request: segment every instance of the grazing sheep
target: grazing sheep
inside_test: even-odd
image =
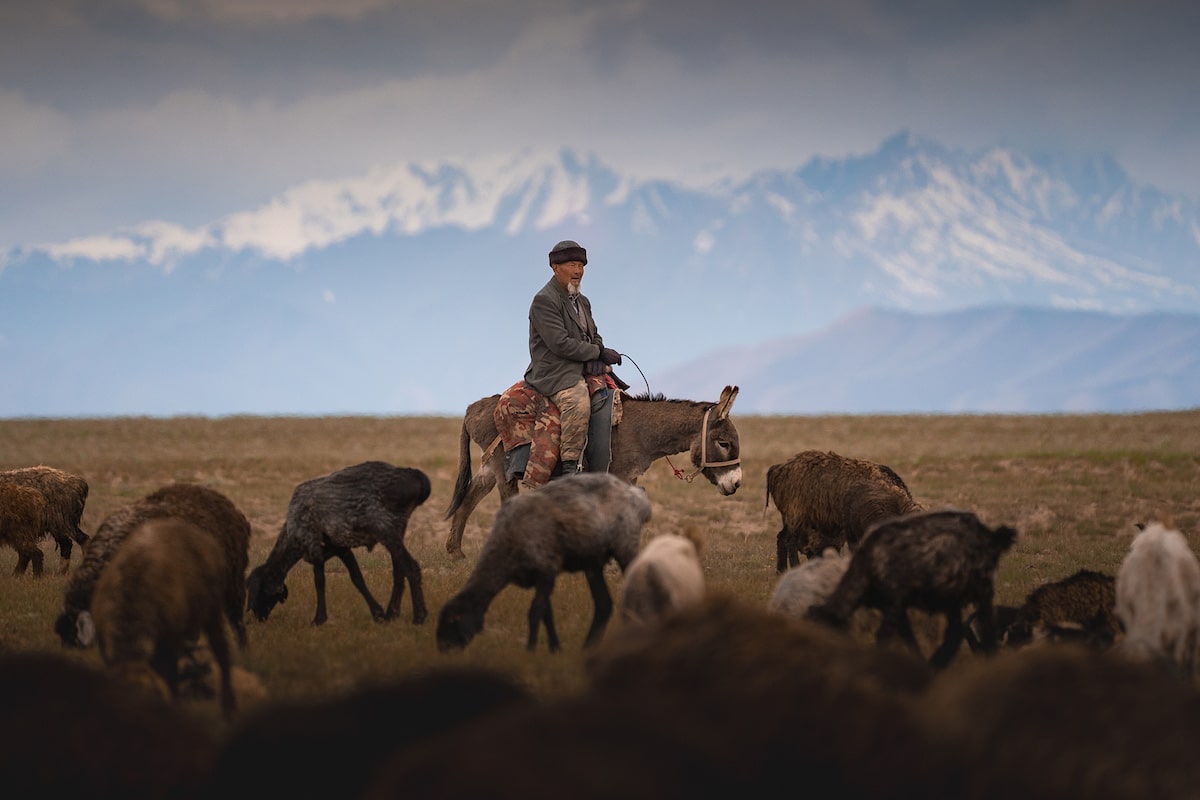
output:
[[[832,593],[845,573],[850,561],[850,555],[840,553],[832,548],[826,548],[821,557],[809,560],[799,566],[788,569],[780,578],[767,605],[768,610],[788,615],[798,619],[805,619],[811,607],[824,603]]]
[[[225,613],[236,634],[239,647],[244,648],[247,641],[244,614],[246,598],[245,579],[251,530],[249,521],[229,498],[214,489],[190,483],[175,483],[163,487],[131,504],[115,510],[100,525],[85,547],[81,564],[71,575],[64,593],[63,609],[55,623],[55,630],[65,645],[86,647],[91,644],[94,632],[89,611],[96,583],[105,568],[122,546],[131,531],[148,520],[166,517],[185,519],[205,531],[217,541],[225,551],[225,562],[229,574],[226,582]]]
[[[375,775],[362,798],[427,797],[549,798],[567,791],[571,797],[644,799],[777,796],[781,786],[796,786],[804,797],[871,798],[952,797],[953,771],[941,767],[941,751],[927,746],[912,709],[934,676],[929,666],[909,653],[863,647],[847,637],[712,593],[652,626],[618,626],[584,658],[589,681],[583,690],[497,715],[395,751]]]
[[[13,572],[14,576],[22,575],[31,563],[34,577],[40,577],[43,570],[43,555],[38,544],[42,536],[46,506],[45,497],[35,489],[14,484],[0,483],[0,544],[10,545],[18,553],[18,560]]]
[[[171,700],[179,696],[179,662],[189,647],[203,632],[220,672],[220,705],[227,719],[232,718],[236,705],[232,687],[230,650],[225,631],[225,600],[230,577],[225,550],[209,532],[180,518],[158,518],[145,521],[133,529],[98,579],[92,601],[92,611],[99,650],[105,665],[129,681],[159,687]]]
[[[482,630],[487,609],[497,594],[509,584],[535,589],[528,616],[527,650],[535,650],[539,627],[544,622],[551,653],[561,649],[554,623],[551,596],[557,576],[562,572],[585,572],[595,612],[583,647],[593,644],[602,633],[612,612],[613,603],[603,575],[605,564],[613,558],[623,573],[638,554],[641,529],[650,518],[651,504],[644,490],[607,473],[583,473],[516,496],[501,505],[475,567],[461,591],[447,601],[441,610],[437,632],[439,650],[462,649]]]
[[[1200,663],[1200,565],[1183,535],[1160,522],[1151,522],[1135,537],[1118,571],[1116,579],[1116,614],[1123,624],[1125,633],[1121,645],[1121,650],[1136,658],[1155,661],[1190,681],[1196,678]]]
[[[624,624],[651,624],[703,598],[705,590],[704,573],[700,562],[701,540],[698,531],[692,528],[686,528],[683,535],[663,534],[651,539],[641,550],[625,570],[618,603],[620,620]]]
[[[312,565],[316,596],[316,612],[311,624],[320,625],[327,621],[324,563],[333,556],[343,561],[352,583],[365,600],[375,621],[392,620],[398,614],[406,579],[412,592],[413,622],[420,625],[428,615],[422,588],[421,567],[403,543],[410,514],[430,497],[431,485],[427,474],[416,468],[399,467],[380,461],[367,461],[300,483],[292,493],[285,522],[265,562],[251,571],[247,583],[248,606],[258,621],[266,621],[273,607],[287,599],[286,575],[301,558]],[[364,546],[369,550],[381,542],[392,558],[392,590],[386,609],[382,608],[367,587],[351,548]]]
[[[798,566],[801,554],[814,559],[827,548],[855,547],[871,524],[887,518],[920,510],[903,480],[889,467],[869,461],[842,456],[832,452],[810,450],[801,452],[788,461],[769,466],[766,479],[767,507],[773,501],[781,513],[783,526],[777,535],[777,572],[782,573],[790,566]]]
[[[993,530],[985,525],[970,511],[942,510],[918,512],[879,523],[871,528],[854,553],[845,574],[826,603],[811,608],[809,617],[843,628],[856,608],[863,606],[879,609],[884,615],[876,637],[881,642],[897,632],[914,651],[920,652],[906,613],[909,608],[945,615],[947,625],[942,642],[930,659],[935,667],[945,667],[954,658],[964,638],[963,607],[971,603],[979,617],[981,650],[990,653],[997,649],[993,611],[994,579],[1000,556],[1013,545],[1017,531],[1004,525]]]
[[[66,574],[69,570],[73,541],[83,546],[90,538],[79,528],[89,490],[88,482],[80,476],[50,466],[35,466],[4,471],[0,471],[0,483],[13,484],[35,489],[42,493],[46,502],[43,531],[53,537],[60,554],[59,574]]]
[[[1119,800],[1169,799],[1190,800],[1200,796],[1200,762],[1195,753],[1200,736],[1200,694],[1177,681],[1164,680],[1152,666],[1116,657],[1116,651],[1101,653],[1076,643],[1053,647],[1036,647],[1002,651],[993,658],[972,659],[938,675],[917,708],[933,746],[946,752],[965,781],[955,797],[961,800],[997,800],[1001,798]]]
[[[69,654],[46,651],[4,652],[0,647],[0,684],[7,688],[0,706],[0,786],[6,798],[121,798],[125,800],[157,800],[192,797],[191,789],[208,773],[218,745],[210,724],[186,709],[164,704],[160,698],[137,690],[107,671]]]
[[[1021,606],[995,606],[997,639],[999,644],[1008,647],[1022,647],[1035,641],[1078,642],[1102,649],[1112,645],[1120,633],[1120,624],[1115,615],[1115,579],[1111,575],[1083,568],[1067,578],[1043,584],[1029,592]],[[975,651],[980,647],[977,613],[968,620],[966,634],[968,643]]]

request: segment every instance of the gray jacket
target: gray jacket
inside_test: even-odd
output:
[[[529,312],[529,339],[530,363],[524,376],[525,382],[540,393],[548,396],[574,385],[581,378],[584,362],[599,358],[603,343],[592,317],[590,303],[584,295],[578,295],[578,301],[584,317],[584,326],[580,325],[566,290],[552,277],[532,300]]]

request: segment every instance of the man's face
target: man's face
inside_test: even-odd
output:
[[[584,263],[579,261],[570,261],[553,265],[552,267],[555,279],[571,294],[577,294],[584,272]]]

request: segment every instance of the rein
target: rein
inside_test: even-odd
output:
[[[699,467],[686,475],[671,462],[669,455],[664,456],[676,477],[689,483],[706,468],[734,466],[740,464],[740,458],[719,462],[710,462],[707,458],[707,432],[709,417],[712,407],[710,406],[704,413],[701,434],[701,458]],[[638,370],[647,386],[647,396],[651,394],[649,383],[641,369],[631,357],[622,353],[621,356],[630,360]]]

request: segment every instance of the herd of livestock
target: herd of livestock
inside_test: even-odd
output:
[[[214,796],[231,792],[313,795],[320,785],[341,796],[538,797],[704,797],[772,791],[785,783],[808,795],[836,797],[1200,797],[1200,761],[1190,753],[1200,734],[1200,565],[1183,535],[1161,520],[1144,524],[1116,575],[1086,570],[1036,588],[1019,607],[993,604],[995,573],[1018,533],[1008,526],[988,527],[970,510],[923,508],[888,466],[824,451],[804,451],[767,471],[767,496],[780,512],[776,588],[765,609],[705,591],[702,541],[691,531],[643,536],[651,506],[643,488],[617,475],[582,473],[504,499],[466,582],[437,612],[436,641],[441,650],[464,649],[481,630],[492,600],[509,584],[532,589],[526,646],[534,651],[543,628],[550,651],[561,649],[551,599],[555,581],[563,572],[583,572],[594,606],[584,644],[590,689],[578,697],[544,701],[502,675],[466,670],[421,675],[328,701],[237,716],[232,653],[246,644],[245,612],[264,622],[288,593],[285,578],[301,559],[313,567],[316,590],[315,626],[327,621],[324,564],[337,557],[376,620],[397,618],[407,587],[415,624],[428,616],[419,564],[403,543],[410,515],[430,497],[430,479],[420,470],[371,460],[302,482],[294,489],[281,530],[264,562],[250,568],[250,524],[234,503],[213,488],[173,483],[111,513],[89,537],[79,527],[89,487],[81,477],[45,465],[0,472],[0,543],[18,552],[17,573],[42,574],[42,540],[54,538],[65,574],[77,543],[83,559],[70,573],[54,629],[65,645],[98,647],[105,669],[98,674],[42,655],[0,654],[9,689],[35,672],[75,686],[53,701],[60,713],[103,708],[109,731],[143,747],[142,771],[121,762],[118,744],[60,774],[36,750],[39,709],[20,705],[0,717],[0,784],[14,786],[120,790],[123,796]],[[218,670],[218,702],[231,727],[218,739],[194,728],[172,703],[201,638]],[[353,550],[378,543],[391,555],[393,590],[382,606],[368,590]],[[910,609],[941,617],[941,641],[927,658],[913,633]],[[902,647],[869,647],[843,632],[866,619],[880,645],[898,637]],[[604,572],[614,561],[622,575],[615,600]],[[964,645],[981,656],[949,669]],[[326,763],[328,778],[311,776],[308,763]],[[614,635],[603,636],[614,612],[622,622]],[[17,743],[14,725],[31,732]]]

